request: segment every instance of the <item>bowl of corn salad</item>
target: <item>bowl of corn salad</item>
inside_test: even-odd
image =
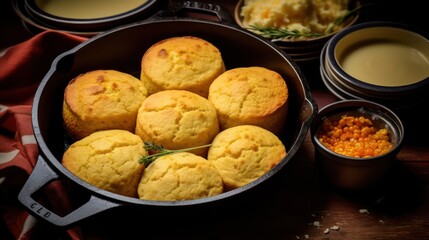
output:
[[[404,136],[404,127],[399,117],[392,111],[388,108],[382,105],[371,101],[363,100],[342,100],[327,105],[321,109],[312,123],[311,129],[311,139],[315,149],[315,158],[323,176],[333,185],[340,188],[353,190],[368,189],[377,186],[382,180],[387,173],[401,148]]]

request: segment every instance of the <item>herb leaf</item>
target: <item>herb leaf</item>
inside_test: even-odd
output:
[[[326,30],[325,29],[325,34],[328,34],[333,32],[335,28],[336,27],[344,23],[345,22],[352,16],[359,11],[360,11],[363,6],[361,6],[347,12],[342,16],[338,17],[333,23],[329,24]]]
[[[319,33],[309,32],[302,32],[298,30],[292,30],[282,29],[271,27],[262,27],[258,25],[252,25],[248,27],[250,28],[248,29],[259,32],[259,34],[267,38],[276,39],[284,39],[284,38],[288,39],[300,37],[316,37],[321,36],[323,35]]]
[[[189,151],[202,148],[210,147],[212,144],[203,145],[189,148],[186,148],[174,150],[166,149],[161,145],[157,145],[151,142],[146,142],[145,140],[144,144],[144,148],[148,153],[148,155],[144,156],[143,156],[139,159],[139,163],[144,165],[146,167],[158,158],[166,155],[176,153]],[[148,152],[152,151],[156,153],[151,154]]]

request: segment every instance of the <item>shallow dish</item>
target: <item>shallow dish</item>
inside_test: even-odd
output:
[[[408,108],[420,103],[429,88],[429,39],[425,33],[405,24],[390,22],[368,22],[355,25],[336,35],[328,42],[324,55],[326,72],[330,73],[333,84],[345,89],[352,94],[384,104],[393,109]]]
[[[153,15],[162,8],[163,0],[135,0],[126,5],[125,4],[119,5],[114,1],[107,2],[98,0],[78,1],[30,0],[21,1],[13,0],[12,2],[14,10],[21,19],[24,25],[30,32],[35,33],[46,30],[59,30],[73,34],[83,36],[92,36],[117,26],[148,18]]]
[[[312,123],[311,130],[311,139],[315,148],[315,159],[323,175],[332,185],[341,189],[350,190],[360,190],[372,188],[378,184],[388,172],[400,149],[404,138],[404,128],[402,122],[396,114],[387,108],[379,104],[364,100],[342,100],[328,105],[321,109]],[[390,140],[393,146],[389,151],[379,155],[366,157],[352,156],[347,156],[344,154],[335,152],[324,145],[319,139],[318,133],[322,128],[322,123],[326,120],[333,121],[337,121],[344,115],[358,117],[363,117],[371,120],[375,129],[386,129]],[[353,141],[361,141],[356,139]]]

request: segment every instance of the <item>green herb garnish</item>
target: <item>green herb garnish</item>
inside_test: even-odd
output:
[[[307,32],[303,32],[298,30],[292,30],[282,29],[271,27],[264,27],[257,25],[250,25],[248,29],[253,31],[264,37],[276,40],[285,39],[289,39],[301,37],[311,38],[318,37],[331,33],[335,30],[335,28],[339,26],[345,22],[356,13],[361,10],[362,6],[349,11],[342,16],[338,17],[335,21],[328,25],[328,26],[324,33]]]
[[[363,7],[361,6],[349,11],[345,14],[336,19],[333,23],[329,24],[326,30],[325,29],[325,34],[327,34],[332,33],[337,26],[339,26],[345,22],[352,16],[359,11]]]
[[[212,144],[203,145],[189,148],[178,149],[176,150],[165,149],[162,145],[160,146],[150,142],[145,141],[144,144],[144,148],[148,153],[148,155],[144,156],[143,156],[139,159],[139,163],[144,164],[145,168],[146,167],[158,158],[166,155],[176,153],[189,151],[202,148],[210,147]],[[151,151],[156,153],[150,154]]]
[[[311,32],[302,32],[298,30],[292,30],[282,29],[271,27],[263,27],[256,25],[252,25],[247,29],[259,32],[260,35],[267,38],[276,39],[288,39],[300,37],[318,37],[323,35],[323,34]]]

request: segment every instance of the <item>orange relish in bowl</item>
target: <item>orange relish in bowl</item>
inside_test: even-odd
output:
[[[342,115],[339,120],[332,120],[328,118],[324,119],[320,128],[316,136],[323,146],[336,153],[350,157],[363,158],[373,157],[387,153],[393,148],[393,144],[390,139],[388,130],[385,128],[376,128],[370,118],[362,116],[354,116]]]

